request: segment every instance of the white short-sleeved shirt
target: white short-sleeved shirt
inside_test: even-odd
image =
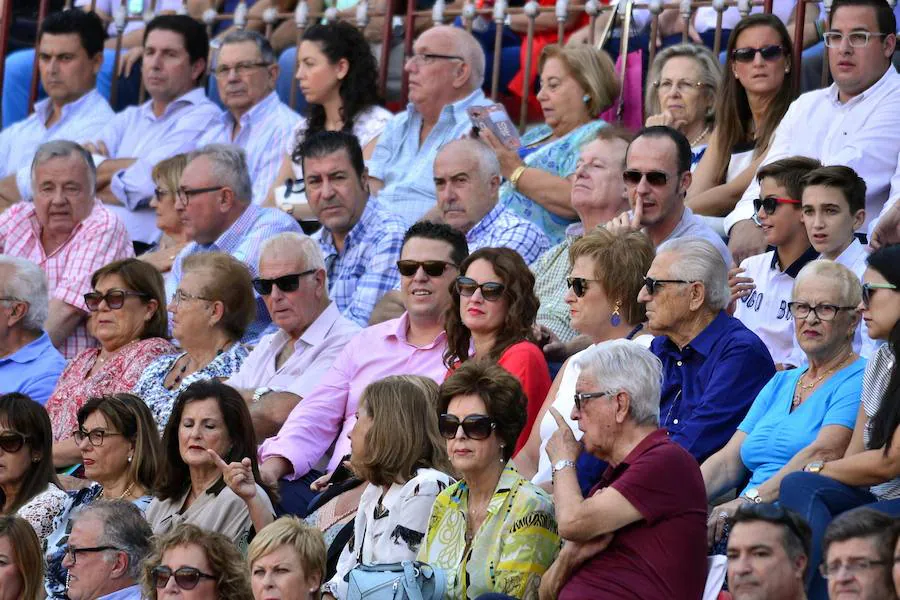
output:
[[[182,8],[182,0],[156,0],[156,14],[167,12],[176,13]],[[112,17],[119,5],[119,1],[109,0],[95,0],[94,8]],[[145,0],[128,0],[126,4],[129,18],[139,17],[143,14]],[[141,20],[129,20],[124,30],[125,34],[135,30],[144,29],[145,23]],[[107,29],[108,35],[114,38],[117,34],[115,23],[111,21]],[[92,0],[77,0],[76,6],[81,8],[90,7]],[[146,0],[146,6],[150,8],[150,0]]]

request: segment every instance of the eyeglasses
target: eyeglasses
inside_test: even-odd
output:
[[[638,170],[630,169],[623,172],[623,180],[626,185],[638,186],[645,176],[648,183],[654,187],[663,187],[668,183],[669,176],[666,172],[656,171],[643,172]]]
[[[273,286],[277,286],[279,290],[286,293],[296,291],[299,287],[300,278],[315,273],[319,269],[310,269],[300,273],[283,275],[274,279],[256,278],[252,281],[254,289],[262,296],[267,296],[271,294]]]
[[[229,75],[231,71],[234,71],[238,77],[242,77],[253,69],[270,66],[270,63],[262,62],[243,62],[233,65],[219,65],[214,71],[215,77],[220,77]]]
[[[778,204],[792,204],[797,205],[802,204],[800,200],[770,196],[763,198],[757,198],[753,200],[754,212],[758,213],[761,208],[762,208],[766,215],[771,216],[776,211]]]
[[[105,301],[108,308],[112,310],[117,310],[122,308],[128,296],[132,296],[147,299],[148,295],[144,293],[118,289],[113,289],[104,294],[97,292],[91,292],[83,295],[84,301],[89,311],[94,312],[98,311],[101,301]]]
[[[221,190],[226,186],[213,186],[211,187],[200,188],[194,189],[190,189],[182,187],[177,188],[176,193],[176,199],[180,201],[187,207],[191,199],[195,196],[201,194]]]
[[[116,547],[110,546],[103,546],[82,548],[78,548],[67,545],[63,547],[64,553],[64,558],[71,557],[71,562],[74,566],[77,562],[77,555],[80,553],[93,553],[107,551],[111,550],[122,551]]]
[[[95,447],[102,447],[105,438],[112,436],[123,436],[124,434],[116,432],[110,432],[100,429],[94,429],[90,431],[86,431],[85,429],[78,429],[73,432],[73,437],[76,443],[80,445],[84,439],[88,439],[90,444]]]
[[[464,61],[464,58],[459,56],[433,53],[415,53],[406,57],[406,64],[423,64],[430,65],[439,60],[455,60]]]
[[[25,443],[30,437],[30,436],[14,431],[8,431],[0,434],[0,448],[6,453],[14,454],[21,450]]]
[[[439,418],[439,430],[442,436],[446,439],[453,439],[457,434],[459,427],[462,427],[464,435],[469,438],[475,440],[483,440],[490,436],[492,431],[496,429],[496,421],[492,418],[486,415],[470,415],[461,420],[454,415],[446,414],[442,414]]]
[[[686,284],[695,283],[695,281],[691,281],[676,279],[657,279],[650,277],[644,277],[644,286],[650,296],[654,296],[658,291],[660,286],[666,284]]]
[[[871,37],[874,36],[882,37],[887,35],[879,32],[855,31],[845,35],[840,32],[825,32],[823,35],[825,46],[831,48],[839,48],[846,36],[851,47],[863,47],[867,46]]]
[[[835,577],[839,575],[842,569],[847,571],[850,577],[860,572],[865,571],[877,566],[881,566],[891,564],[887,561],[867,559],[851,559],[846,562],[836,561],[829,563],[824,563],[819,566],[819,571],[823,578]]]
[[[872,296],[876,290],[880,289],[897,290],[898,286],[887,283],[864,283],[862,286],[862,302],[864,307],[868,308],[871,301]]]
[[[172,192],[166,189],[160,188],[154,188],[154,195],[157,201],[161,201],[163,196],[172,194]]]
[[[407,260],[399,260],[396,264],[399,271],[402,276],[409,277],[415,276],[421,266],[427,276],[434,277],[438,277],[442,275],[448,267],[457,267],[454,263],[436,260],[421,261]]]
[[[474,295],[475,291],[480,289],[483,298],[487,301],[494,301],[499,300],[502,296],[506,287],[505,285],[497,282],[486,282],[482,284],[478,284],[474,279],[463,276],[458,276],[455,283],[457,293],[461,296],[470,297]]]
[[[755,60],[757,53],[766,61],[774,61],[780,58],[784,55],[784,48],[779,45],[767,45],[760,48],[746,47],[733,49],[732,57],[735,62],[749,63]]]
[[[574,400],[575,406],[578,411],[581,411],[584,403],[588,400],[610,395],[616,393],[615,389],[610,391],[583,393],[578,393],[574,394]]]
[[[202,572],[198,569],[193,567],[181,567],[174,571],[168,567],[164,566],[157,566],[151,570],[151,577],[155,588],[160,589],[165,588],[169,581],[174,576],[177,586],[183,590],[191,590],[195,588],[201,579],[208,579],[215,580],[216,577]]]
[[[587,282],[597,282],[598,280],[579,277],[567,277],[566,280],[567,286],[572,289],[575,296],[580,298],[585,295],[588,287]]]
[[[788,308],[795,319],[806,319],[811,312],[815,314],[816,318],[822,321],[830,321],[834,320],[838,312],[845,310],[855,310],[856,306],[841,306],[830,304],[821,304],[813,306],[806,303],[798,302],[788,302]]]
[[[182,302],[198,300],[213,302],[215,301],[213,299],[197,295],[190,294],[185,292],[178,288],[174,293],[170,302],[170,307],[174,307],[181,304]]]
[[[698,90],[706,85],[705,83],[686,79],[682,79],[675,81],[667,79],[663,80],[658,80],[653,82],[653,86],[660,92],[666,94],[670,92],[674,87],[679,93],[683,94]]]

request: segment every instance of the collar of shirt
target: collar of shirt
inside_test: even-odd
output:
[[[139,584],[135,584],[99,597],[98,600],[124,600],[134,598],[141,598],[141,587]]]
[[[31,342],[23,346],[13,353],[4,357],[0,357],[0,360],[15,362],[21,364],[29,363],[39,358],[52,347],[50,339],[46,332],[42,332],[40,336]]]
[[[409,316],[408,312],[404,312],[402,316],[394,320],[396,323],[396,329],[392,330],[389,327],[384,334],[384,339],[394,338],[407,345],[415,347],[421,350],[430,350],[440,344],[445,343],[446,337],[446,332],[442,330],[429,344],[422,346],[415,346],[408,341],[407,335],[409,324]]]
[[[865,249],[859,239],[855,235],[849,246],[834,260],[838,263],[848,267],[853,264],[857,256],[861,254],[867,255]]]
[[[485,97],[482,90],[478,88],[465,97],[455,102],[443,106],[438,121],[444,120],[444,115],[448,115],[454,122],[463,122],[470,119],[466,110],[471,105]],[[414,117],[421,118],[421,114],[416,109],[411,101],[407,106],[408,117],[411,121]]]
[[[643,454],[650,450],[668,441],[668,435],[664,428],[658,428],[640,441],[619,464],[614,467],[608,466],[601,478],[600,482],[592,489],[589,495],[592,495],[597,490],[607,486],[614,480],[631,464]]]
[[[166,120],[170,115],[174,111],[184,104],[188,104],[195,105],[200,103],[206,101],[205,89],[200,87],[196,87],[167,105],[162,115],[158,117],[154,113],[152,108],[153,100],[149,100],[140,107],[141,115],[144,118],[151,121]]]
[[[375,207],[375,200],[370,196],[367,201],[366,206],[359,220],[351,229],[345,238],[343,254],[346,254],[348,250],[352,245],[354,240],[361,239],[365,239],[369,231],[376,230],[381,221],[380,212]],[[324,226],[319,230],[321,243],[326,246],[327,252],[322,252],[326,257],[333,254],[340,254],[335,247],[331,231]]]
[[[801,269],[808,263],[818,258],[819,253],[810,245],[804,253],[782,272],[792,278],[795,278]],[[779,270],[778,261],[778,249],[775,247],[770,264],[770,269],[775,270]]]
[[[67,246],[76,235],[84,228],[86,223],[97,218],[99,212],[105,209],[101,201],[95,198],[92,210],[86,218],[77,223],[63,244],[46,257],[52,256],[58,253]],[[28,219],[31,224],[33,232],[37,240],[41,240],[42,227],[36,213],[33,202],[31,202],[27,208],[28,212],[24,216]],[[43,244],[39,242],[39,245],[43,254]]]
[[[501,507],[507,496],[519,485],[521,485],[519,474],[512,462],[507,462],[502,472],[488,505],[487,514],[490,515],[496,514]],[[469,488],[465,480],[461,480],[451,499],[459,510],[465,510],[468,502]]]
[[[205,250],[215,250],[231,254],[236,250],[238,246],[245,238],[254,224],[262,209],[258,206],[253,204],[249,204],[246,209],[236,221],[222,234],[211,244],[207,246],[199,246]]]
[[[322,344],[325,340],[329,331],[335,322],[341,315],[336,303],[332,301],[318,317],[311,323],[300,337],[298,341],[303,341],[307,346],[312,347]]]
[[[585,232],[584,224],[582,222],[578,221],[567,226],[565,230],[565,235],[567,239],[570,243],[583,236]]]
[[[498,202],[475,226],[470,229],[466,236],[469,242],[476,239],[480,236],[485,234],[494,224],[504,211],[506,209]]]
[[[92,89],[74,101],[66,104],[61,109],[60,119],[56,124],[60,123],[72,115],[72,113],[79,111],[87,104],[94,102],[100,96],[96,89]],[[42,126],[44,127],[52,111],[51,98],[46,98],[36,103],[34,109],[35,115],[37,115]]]
[[[272,92],[255,105],[253,106],[240,117],[240,124],[242,132],[247,127],[272,110],[280,101],[276,92]],[[221,118],[223,124],[229,128],[228,131],[233,129],[235,122],[233,115],[228,110],[224,110]]]
[[[841,102],[837,83],[833,83],[827,90],[827,96],[834,107],[849,107],[859,103],[871,96],[877,95],[880,89],[888,85],[890,79],[900,76],[892,64],[890,64],[881,78],[871,86],[862,92],[845,102]]]
[[[697,353],[708,357],[715,342],[724,336],[728,327],[730,318],[725,311],[720,311],[707,327],[703,330],[682,349],[679,349],[675,343],[668,337],[662,347],[662,351],[679,358],[686,358],[693,353]]]

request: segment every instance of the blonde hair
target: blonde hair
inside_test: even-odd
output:
[[[283,546],[288,546],[296,553],[305,576],[308,577],[312,574],[317,574],[317,588],[321,585],[326,573],[326,565],[327,551],[322,534],[319,530],[305,523],[295,516],[286,515],[269,524],[258,533],[250,544],[248,551],[248,562],[251,572],[255,563],[260,559]],[[318,589],[315,594],[315,598],[321,597]]]
[[[183,274],[193,271],[202,271],[208,277],[200,295],[216,301],[222,301],[225,311],[219,324],[233,339],[238,340],[242,338],[247,329],[256,317],[257,309],[250,272],[245,265],[230,255],[219,252],[204,252],[190,255],[184,259]]]
[[[178,154],[158,162],[153,168],[151,176],[156,185],[163,184],[169,193],[174,194],[176,189],[179,187],[182,174],[188,162],[186,154]]]
[[[621,89],[621,84],[615,72],[615,66],[612,60],[606,52],[587,45],[567,46],[563,47],[556,44],[552,44],[545,47],[541,54],[539,62],[539,72],[543,71],[546,62],[552,58],[557,58],[564,64],[568,72],[576,81],[589,97],[587,107],[590,115],[594,117],[612,105],[619,96]]]
[[[804,279],[815,278],[819,280],[827,279],[834,283],[838,289],[839,302],[844,306],[851,306],[856,307],[862,300],[862,287],[858,278],[855,274],[842,264],[826,259],[821,259],[810,262],[801,269],[796,277],[792,292],[792,298]]]

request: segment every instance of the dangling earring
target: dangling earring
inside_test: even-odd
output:
[[[505,445],[503,444],[500,445],[501,454],[499,460],[500,463],[503,464],[507,461],[504,460],[503,454],[504,448],[505,450]]]
[[[582,99],[584,103],[586,103],[590,102],[591,98],[590,95],[586,94],[584,94]]]
[[[617,300],[615,303],[614,309],[610,318],[610,324],[615,327],[619,326],[621,323],[621,318],[619,310],[620,308],[620,301]]]

